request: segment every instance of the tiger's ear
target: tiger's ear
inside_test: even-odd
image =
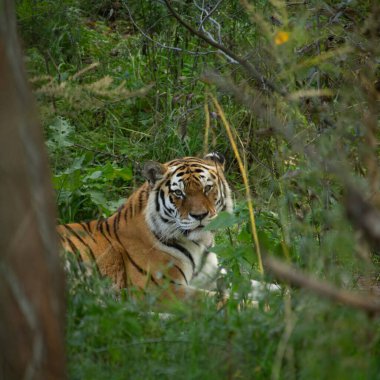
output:
[[[225,158],[221,153],[217,152],[210,152],[212,153],[208,153],[204,158],[204,160],[208,160],[212,161],[216,163],[222,167],[222,169],[224,169],[225,163]]]
[[[147,179],[150,185],[154,185],[156,182],[162,178],[166,171],[166,167],[162,164],[158,162],[153,161],[149,161],[145,163],[142,171],[142,175]]]

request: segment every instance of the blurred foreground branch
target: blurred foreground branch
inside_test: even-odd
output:
[[[311,291],[319,296],[330,299],[332,301],[354,308],[364,311],[371,315],[376,315],[380,313],[380,303],[378,299],[368,295],[359,294],[340,289],[338,289],[332,285],[314,278],[309,274],[305,274],[289,265],[271,257],[266,257],[263,259],[265,269],[277,278],[289,283],[290,284]]]
[[[374,206],[364,199],[363,195],[358,190],[352,186],[346,186],[347,195],[346,196],[346,209],[348,217],[354,226],[364,233],[365,237],[378,249],[380,249],[380,213]]]
[[[65,317],[64,278],[59,258],[55,227],[54,196],[52,190],[42,132],[35,110],[33,100],[27,84],[22,57],[17,38],[14,2],[10,0],[0,0],[0,207],[0,301],[0,378],[10,380],[27,379],[31,380],[38,379],[54,380],[65,379],[65,362],[64,331]]]

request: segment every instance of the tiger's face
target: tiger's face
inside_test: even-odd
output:
[[[148,163],[145,168],[145,173],[151,186],[151,191],[146,212],[146,219],[153,232],[166,239],[176,238],[183,234],[191,240],[199,238],[205,226],[209,224],[211,220],[215,218],[220,211],[232,211],[231,192],[223,174],[224,164],[224,158],[216,153],[210,153],[203,159],[188,157],[171,161],[165,164]]]

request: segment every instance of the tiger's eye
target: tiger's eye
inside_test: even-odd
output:
[[[182,191],[178,189],[176,189],[175,191],[174,189],[174,194],[178,197],[182,197],[183,195]]]
[[[204,190],[206,193],[210,191],[212,189],[212,185],[206,185],[204,189]]]

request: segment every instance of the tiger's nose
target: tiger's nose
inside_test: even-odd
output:
[[[209,213],[207,212],[199,214],[189,213],[189,214],[191,217],[195,219],[200,221],[204,219]]]

